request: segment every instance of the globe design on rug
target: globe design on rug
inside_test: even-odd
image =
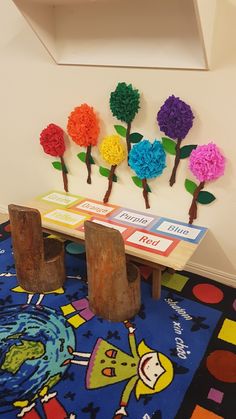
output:
[[[0,360],[0,414],[11,410],[14,402],[34,399],[45,386],[49,389],[55,385],[60,379],[66,368],[61,366],[64,361],[68,357],[67,346],[75,346],[75,340],[74,333],[71,327],[66,324],[64,317],[59,314],[54,310],[47,308],[39,309],[34,306],[28,306],[24,308],[18,305],[0,309],[0,343],[1,347]]]

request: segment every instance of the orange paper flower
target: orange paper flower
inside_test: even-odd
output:
[[[68,118],[68,122],[67,129],[68,133],[74,142],[79,145],[84,147],[93,146],[97,145],[99,132],[100,132],[99,123],[95,113],[92,107],[86,104],[82,104],[81,106],[77,107],[73,110]]]

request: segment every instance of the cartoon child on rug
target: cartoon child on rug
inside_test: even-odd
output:
[[[132,355],[126,353],[101,338],[98,339],[91,354],[89,353],[74,352],[72,348],[68,346],[68,351],[72,356],[76,356],[82,358],[82,360],[68,359],[63,362],[62,366],[72,363],[74,364],[87,366],[86,383],[87,389],[95,389],[103,387],[123,381],[128,380],[121,397],[119,409],[115,413],[114,419],[118,419],[128,415],[126,409],[131,393],[134,389],[137,401],[141,395],[152,394],[158,393],[169,386],[173,380],[174,372],[172,363],[165,355],[150,348],[142,340],[137,348],[134,332],[135,330],[132,324],[128,322],[124,322],[126,327],[129,331],[129,343]]]

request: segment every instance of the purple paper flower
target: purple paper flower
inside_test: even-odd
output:
[[[212,142],[206,145],[200,145],[195,149],[191,152],[189,160],[189,167],[192,172],[197,179],[201,182],[213,180],[218,178],[224,174],[225,164],[225,158],[220,152],[216,145]]]
[[[193,124],[194,117],[190,106],[180,99],[172,95],[166,100],[160,109],[157,115],[157,121],[159,125],[161,131],[163,131],[166,135],[172,139],[177,140],[177,139],[182,140],[185,138]]]

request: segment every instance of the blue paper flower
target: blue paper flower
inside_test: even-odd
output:
[[[162,174],[163,171],[166,166],[166,155],[162,143],[156,139],[152,144],[149,140],[142,140],[142,141],[134,145],[131,150],[129,154],[129,163],[130,167],[134,170],[139,178],[142,179],[154,178]]]
[[[161,131],[165,133],[169,137],[176,140],[182,140],[185,138],[193,124],[194,117],[190,106],[180,99],[172,95],[166,100],[160,109],[157,115],[157,121],[159,125]]]

